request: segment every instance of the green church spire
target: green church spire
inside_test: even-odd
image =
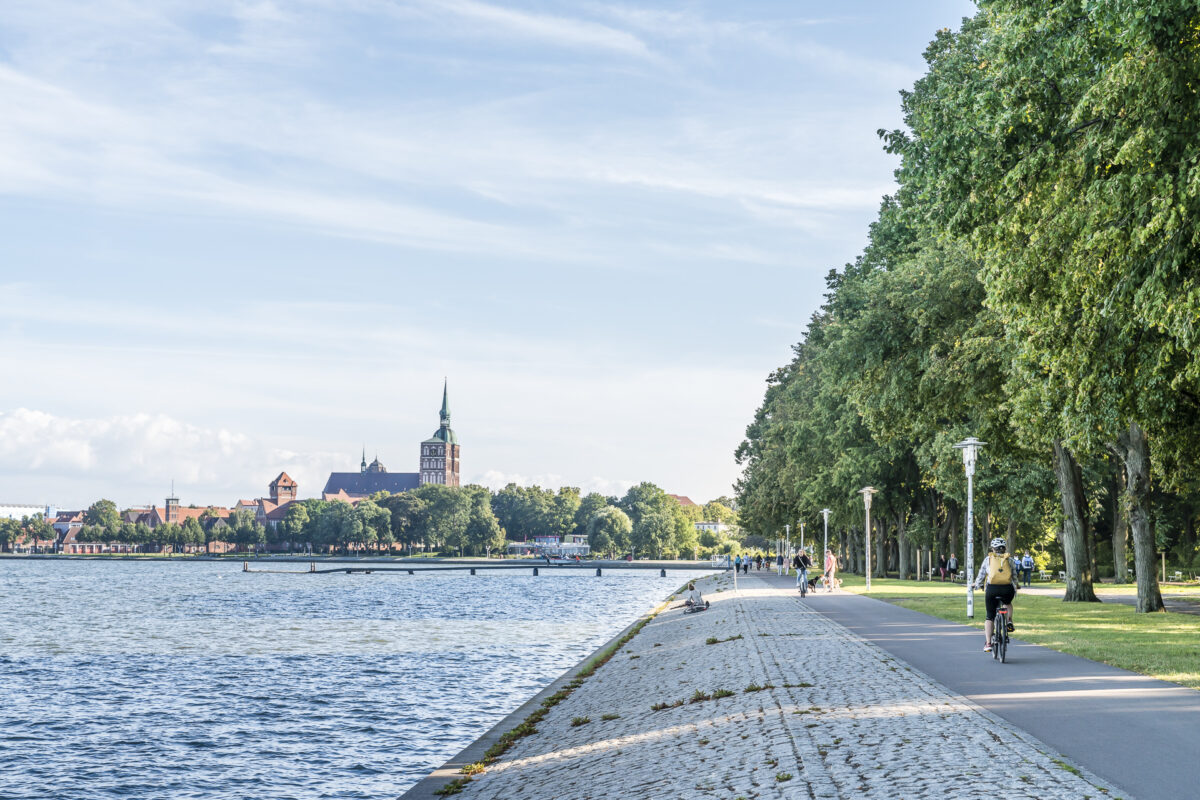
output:
[[[450,412],[448,404],[448,380],[444,379],[443,401],[440,412],[441,424],[444,427],[450,427]]]

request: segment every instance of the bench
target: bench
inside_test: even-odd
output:
[[[1051,577],[1050,573],[1045,570],[1039,570],[1039,580],[1046,582],[1050,581]]]

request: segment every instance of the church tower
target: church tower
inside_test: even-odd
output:
[[[456,487],[460,486],[460,447],[456,436],[451,427],[448,400],[448,382],[444,386],[439,429],[428,439],[421,443],[421,451],[419,481],[421,485],[432,483]]]
[[[298,484],[285,472],[281,472],[279,476],[269,484],[268,488],[270,500],[275,504],[280,505],[296,500],[298,488]]]

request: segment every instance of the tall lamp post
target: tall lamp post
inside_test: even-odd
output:
[[[787,550],[790,554],[790,524],[785,524],[786,543]],[[786,559],[784,563],[785,569],[787,564]]]
[[[828,550],[828,521],[831,510],[827,508],[821,510],[824,520],[824,545],[822,553],[822,569],[824,572],[826,554]]]
[[[869,592],[871,587],[871,544],[870,521],[870,512],[872,497],[878,490],[870,486],[866,486],[858,492],[863,495],[865,511],[865,590]]]
[[[972,436],[954,445],[955,449],[961,449],[968,486],[966,540],[967,544],[966,553],[967,607],[967,618],[973,619],[974,599],[973,528],[973,479],[978,451],[985,443]]]
[[[806,522],[799,521],[801,532],[801,549],[806,549],[806,542],[804,530]]]

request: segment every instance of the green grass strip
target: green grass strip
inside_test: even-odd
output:
[[[1015,635],[1024,641],[1196,689],[1200,689],[1200,616],[1178,613],[1137,613],[1133,606],[1111,603],[1066,603],[1058,598],[1019,593],[1014,606]],[[976,592],[976,615],[974,620],[966,619],[966,589],[961,585],[873,578],[870,596],[940,618],[981,628],[984,620],[982,592]],[[844,589],[866,595],[861,576],[845,575]]]

